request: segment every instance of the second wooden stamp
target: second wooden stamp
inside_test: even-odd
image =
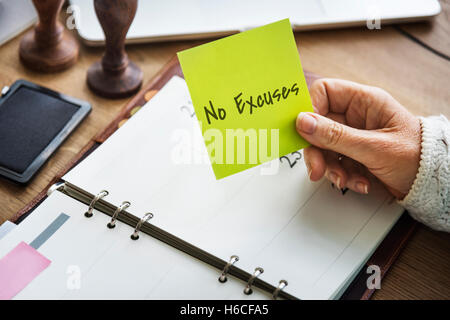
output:
[[[94,0],[95,10],[105,36],[105,53],[101,61],[96,62],[89,68],[87,76],[87,83],[90,89],[95,93],[101,96],[109,98],[123,98],[132,95],[138,91],[142,84],[143,74],[140,68],[135,64],[129,60],[125,50],[125,41],[126,35],[133,20],[137,9],[137,0]]]

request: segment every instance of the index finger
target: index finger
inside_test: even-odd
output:
[[[381,90],[377,88],[359,84],[347,80],[322,78],[315,81],[310,88],[310,94],[313,106],[318,113],[322,115],[326,115],[331,112],[336,113],[345,114],[353,102],[357,102],[358,103],[362,101],[366,102],[359,107],[369,107],[376,100],[370,98],[379,95]]]

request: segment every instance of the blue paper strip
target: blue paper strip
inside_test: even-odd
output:
[[[69,219],[69,216],[63,213],[61,213],[51,224],[32,241],[29,245],[35,249],[37,250],[40,246],[44,243]]]

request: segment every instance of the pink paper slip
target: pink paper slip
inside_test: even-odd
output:
[[[21,242],[12,250],[2,258],[0,260],[0,300],[6,300],[12,298],[24,288],[45,269],[50,265],[51,261],[49,260],[33,248],[24,242]]]

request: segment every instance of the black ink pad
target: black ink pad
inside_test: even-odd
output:
[[[0,175],[20,183],[27,183],[39,169],[85,117],[89,114],[91,107],[89,103],[56,92],[24,80],[18,80],[9,89],[4,87],[0,101]]]

